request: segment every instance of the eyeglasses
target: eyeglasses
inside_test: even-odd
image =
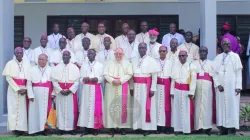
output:
[[[32,41],[26,40],[22,41],[25,43],[30,43]]]
[[[159,54],[160,53],[166,52],[166,50],[159,50]]]
[[[184,57],[188,55],[186,55],[177,55],[180,57]]]
[[[222,46],[230,46],[230,43],[223,43]]]

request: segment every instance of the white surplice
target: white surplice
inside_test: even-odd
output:
[[[116,49],[116,43],[113,37],[105,33],[103,35],[97,34],[91,41],[91,48],[93,48],[98,52],[99,52],[105,49],[104,44],[104,38],[106,37],[110,37],[111,41],[111,45],[110,48],[114,50]]]
[[[88,57],[87,56],[88,50],[83,50],[81,51],[77,51],[76,54],[76,61],[77,65],[81,66],[82,64],[83,63],[88,61]]]
[[[23,58],[22,59],[26,61],[29,61],[32,66],[35,65],[33,58],[34,52],[34,50],[30,48],[28,49],[24,49],[23,47]],[[14,54],[13,59],[16,60],[16,56]]]
[[[213,127],[212,117],[213,115],[213,96],[212,81],[200,79],[197,78],[197,81],[195,95],[195,102],[194,106],[195,106],[194,128],[195,130],[204,129],[209,129]],[[212,68],[212,61],[208,60],[203,60],[205,61],[199,60],[197,60],[192,63],[193,64],[196,66],[197,70],[197,75],[202,76],[204,76],[204,74],[209,74],[209,76],[212,76],[213,73]]]
[[[182,45],[178,46],[179,51],[180,50],[182,50],[186,51],[188,56],[187,61],[190,62],[194,61],[195,60],[199,60],[199,47],[195,44],[191,42],[192,43],[188,43],[184,42]]]
[[[111,49],[107,50],[106,49],[102,51],[101,50],[98,54],[97,52],[96,59],[97,61],[103,64],[104,67],[107,65],[108,61],[113,60],[115,60],[114,52],[115,51]]]
[[[29,75],[27,76],[27,80],[28,98],[34,98],[34,102],[29,101],[29,112],[28,119],[29,125],[28,123],[29,128],[28,132],[29,134],[33,134],[39,132],[44,131],[45,126],[47,119],[48,102],[50,93],[49,92],[49,88],[47,87],[40,87],[32,86],[32,83],[40,83],[51,82],[50,78],[52,69],[50,66],[45,66],[47,67],[42,68],[37,65],[36,65],[29,70]]]
[[[163,85],[157,84],[156,102],[157,112],[157,126],[166,126],[166,122],[165,107],[165,86]],[[171,77],[171,72],[172,62],[170,60],[164,59],[166,60],[162,60],[159,58],[157,59],[155,59],[157,64],[157,66],[159,70],[158,74],[157,72],[157,77],[159,78],[166,79]],[[170,87],[169,88],[170,90]]]
[[[117,46],[118,47],[122,48],[123,46],[127,46],[129,43],[127,36],[123,35],[121,35],[115,38],[115,39]]]
[[[141,42],[148,44],[150,42],[149,33],[148,32],[144,33],[140,32],[142,33],[137,34],[136,37],[136,41],[140,43],[143,43]]]
[[[66,52],[66,50],[70,52],[71,57],[70,62],[72,63],[76,63],[76,60],[75,53],[70,50],[66,49],[60,50],[62,49],[56,49],[52,51],[51,56],[49,61],[51,65],[51,66],[55,66],[55,64],[63,63],[63,61],[62,56],[64,55],[62,55],[65,50]]]
[[[84,35],[83,33],[78,34],[75,38],[75,40],[78,44],[82,44],[82,39],[86,37],[90,39],[90,41],[96,36],[88,32]]]
[[[70,94],[67,96],[62,95],[60,92],[62,89],[59,84],[60,83],[70,83],[74,84],[68,89],[74,94],[75,94],[79,86],[79,81],[80,75],[79,68],[74,64],[70,63],[66,65],[63,63],[61,63],[56,66],[56,67],[52,69],[51,77],[52,83],[53,81],[54,90],[56,97],[56,106],[57,122],[57,126],[59,130],[69,131],[74,130],[74,105],[73,96],[74,95]]]
[[[52,34],[48,36],[48,43],[47,44],[48,48],[57,49],[59,48],[59,42],[60,38],[66,38],[64,36],[59,33],[55,35],[53,32]]]
[[[185,42],[185,40],[183,36],[184,35],[182,35],[178,33],[173,34],[175,35],[169,33],[167,35],[166,33],[163,37],[162,41],[162,45],[167,46],[169,52],[171,50],[170,45],[171,40],[174,38],[176,38],[178,41],[178,45],[180,45]]]
[[[147,54],[153,58],[156,58],[154,59],[159,58],[160,58],[159,51],[159,49],[162,45],[160,43],[156,42],[153,44],[149,43],[148,45],[147,43]]]
[[[103,82],[103,70],[104,70],[103,66],[100,62],[96,61],[93,61],[92,63],[88,61],[89,62],[84,62],[84,67],[81,68],[81,74],[80,83],[83,84],[82,87],[82,95],[80,101],[81,99],[80,112],[78,122],[78,126],[82,127],[93,128],[94,128],[95,108],[95,85],[86,84],[82,82],[84,77],[94,78],[94,77],[98,78],[98,82],[99,84]],[[103,118],[102,118],[104,121],[104,106],[103,97],[103,93],[101,90],[102,106]],[[92,68],[92,73],[91,71]]]
[[[138,83],[134,83],[133,87],[131,87],[131,89],[133,88],[134,90],[134,103],[133,109],[134,107],[133,124],[133,128],[134,130],[138,129],[147,130],[155,130],[157,129],[156,114],[156,96],[151,97],[151,103],[150,114],[151,122],[146,122],[146,110],[147,92],[147,88],[146,84]],[[147,78],[151,77],[152,79],[151,87],[150,91],[154,91],[155,95],[156,94],[157,76],[157,66],[155,59],[154,59],[146,54],[143,58],[137,57],[133,59],[132,60],[132,64],[134,75],[132,76],[137,77],[142,77]],[[135,110],[140,109],[140,112]]]
[[[238,54],[231,52],[227,53],[229,54],[223,53],[217,55],[213,62],[213,63],[212,67],[215,72],[215,74],[213,78],[214,80],[214,84],[216,92],[216,116],[217,126],[222,126],[226,128],[234,128],[239,129],[239,122],[240,94],[236,96],[236,94],[235,90],[238,89],[242,89],[242,66],[240,58]],[[219,84],[220,85],[224,88],[224,92],[220,92],[218,88]]]
[[[5,66],[2,75],[5,76],[8,83],[9,84],[7,92],[7,99],[8,119],[8,125],[7,123],[8,130],[13,131],[13,130],[26,131],[28,130],[27,117],[26,99],[26,95],[24,95],[18,94],[18,90],[22,89],[26,89],[26,85],[24,86],[18,86],[14,80],[12,79],[20,79],[25,80],[27,79],[28,71],[31,67],[30,63],[29,62],[24,60],[20,63],[17,62],[17,60],[10,60]]]
[[[66,49],[70,50],[70,51],[74,52],[74,54],[78,51],[82,51],[83,47],[82,49],[82,42],[79,42],[75,39],[77,38],[75,38],[71,40],[67,39],[66,42],[67,42]]]
[[[171,76],[172,80],[171,81],[171,90],[170,94],[175,96],[174,97],[173,104],[172,110],[173,108],[172,114],[173,112],[172,119],[172,126],[174,127],[174,131],[177,132],[190,133],[191,131],[190,110],[190,99],[187,95],[193,95],[195,94],[196,84],[196,68],[194,65],[187,62],[185,64],[181,64],[179,60],[177,64],[177,62],[174,64]],[[176,88],[175,87],[175,83],[182,84],[189,84],[189,90],[180,90]],[[188,78],[191,77],[190,85],[188,82]]]
[[[38,59],[40,54],[46,54],[48,57],[48,64],[50,61],[50,57],[51,57],[54,50],[48,47],[42,48],[44,47],[40,46],[34,49],[33,60],[37,66],[38,64]]]
[[[139,44],[139,42],[135,41],[130,44],[131,43],[129,43],[125,45],[125,43],[123,47],[122,45],[121,47],[124,51],[124,58],[129,60],[131,62],[132,59],[139,56],[138,48]]]

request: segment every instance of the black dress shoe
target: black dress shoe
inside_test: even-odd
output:
[[[144,136],[150,135],[150,132],[148,131],[144,131],[143,133],[143,137]]]
[[[231,128],[228,130],[228,134],[231,136],[235,136],[236,134],[236,129],[235,128]]]
[[[184,134],[181,132],[175,132],[175,134],[176,136]]]
[[[99,135],[98,134],[98,130],[94,129],[93,130],[92,134],[95,136]]]
[[[156,134],[160,134],[162,131],[162,127],[158,126],[157,125],[157,130],[155,132]]]
[[[59,130],[57,134],[57,135],[62,136],[60,135],[64,135],[64,131],[60,130]]]
[[[171,133],[171,129],[169,128],[165,128],[164,133],[166,134],[170,134]]]
[[[122,128],[121,131],[121,135],[126,135],[126,132],[124,128]]]
[[[115,129],[113,128],[111,128],[109,134],[110,135],[113,137],[114,137],[115,131]]]
[[[69,134],[72,135],[77,135],[77,133],[73,130],[74,131],[70,131]]]
[[[211,134],[211,129],[206,129],[205,131],[205,135],[206,133],[209,137]]]
[[[220,131],[217,135],[228,135],[228,129],[223,127],[222,128],[221,126]]]
[[[38,133],[36,133],[28,135],[33,137],[35,136],[38,136]]]
[[[85,128],[84,132],[79,136],[81,137],[85,135],[88,135],[90,131],[90,129],[89,128]]]

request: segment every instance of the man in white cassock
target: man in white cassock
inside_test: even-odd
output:
[[[215,93],[213,83],[212,74],[213,76],[212,65],[212,61],[208,60],[207,57],[208,51],[207,47],[200,47],[199,52],[200,60],[195,60],[192,64],[196,66],[197,70],[197,80],[195,94],[195,102],[194,106],[195,106],[194,112],[195,110],[194,123],[194,129],[197,130],[201,130],[203,129],[207,135],[211,135],[211,130],[216,120],[215,108],[216,104],[215,99]]]
[[[179,61],[174,64],[171,76],[172,79],[171,84],[171,89],[170,93],[173,99],[173,113],[172,117],[173,121],[172,120],[172,125],[176,134],[177,135],[182,134],[186,134],[190,133],[194,126],[193,121],[194,114],[193,105],[193,98],[195,93],[196,85],[196,67],[192,64],[187,62],[187,58],[188,56],[186,51],[181,50],[179,53]]]
[[[113,136],[114,136],[115,132],[115,128],[121,128],[121,135],[126,135],[125,127],[126,128],[132,128],[132,113],[134,112],[131,112],[132,106],[132,97],[130,94],[129,85],[129,81],[131,78],[133,74],[132,64],[127,60],[123,58],[124,56],[124,52],[122,48],[117,48],[115,51],[115,60],[110,60],[104,70],[104,77],[107,81],[105,89],[105,113],[106,111],[104,125],[105,123],[105,128],[109,128],[110,130],[109,134]],[[115,107],[118,106],[118,108]]]
[[[53,32],[52,34],[48,36],[48,40],[47,44],[48,48],[54,49],[58,49],[59,47],[59,39],[63,37],[66,38],[61,34],[59,33],[60,29],[60,28],[59,24],[55,23],[53,25]]]
[[[110,48],[112,43],[111,40],[111,38],[107,36],[108,37],[104,37],[104,45],[105,49],[101,51],[97,54],[96,59],[98,62],[102,63],[104,68],[105,68],[108,62],[108,61],[113,60],[115,59],[114,52],[115,51]],[[103,81],[102,86],[102,90],[104,93],[105,89],[105,85],[106,81]]]
[[[134,85],[130,88],[134,90],[131,92],[134,97],[133,110],[134,108],[133,115],[133,128],[134,130],[141,129],[143,130],[143,134],[144,136],[149,135],[149,130],[155,130],[157,129],[156,110],[156,100],[154,95],[156,91],[157,77],[157,66],[155,59],[147,55],[146,56],[147,48],[147,44],[145,43],[140,43],[138,47],[138,49],[140,56],[133,59],[132,61],[133,73],[134,71],[133,77]],[[141,109],[139,110],[136,109]]]
[[[125,44],[119,48],[122,48],[124,51],[124,58],[130,61],[131,62],[133,58],[138,57],[139,55],[138,49],[139,43],[139,42],[135,40],[136,36],[136,34],[134,30],[129,30],[128,33],[128,44]]]
[[[29,68],[29,73],[27,76],[27,86],[29,102],[28,124],[29,128],[28,133],[34,135],[38,135],[40,131],[45,136],[49,135],[45,129],[45,125],[47,120],[47,117],[52,106],[52,83],[50,79],[52,69],[51,67],[47,65],[48,57],[44,54],[40,54],[38,60],[38,65],[35,66],[30,69]]]
[[[117,46],[118,47],[122,48],[123,46],[127,46],[129,44],[128,39],[128,35],[127,37],[129,29],[129,24],[127,23],[123,23],[122,28],[122,34],[119,36],[115,38],[115,39]]]
[[[22,45],[23,43],[23,54],[24,52],[23,56],[23,60],[28,61],[29,61],[32,66],[36,64],[34,63],[33,58],[34,50],[30,48],[30,47],[32,43],[32,41],[30,37],[25,37],[23,40]],[[16,60],[15,54],[13,57],[14,60]]]
[[[51,54],[50,60],[48,61],[50,61],[50,65],[53,67],[57,66],[58,64],[63,63],[63,58],[62,56],[64,51],[67,50],[70,52],[71,56],[70,62],[76,64],[76,58],[74,52],[73,52],[70,50],[66,49],[67,42],[65,38],[60,38],[59,41],[59,47],[61,48],[57,49],[54,49]]]
[[[42,36],[41,34],[40,42],[40,46],[39,46],[36,48],[34,50],[33,58],[32,58],[36,65],[38,65],[38,58],[40,54],[46,54],[48,57],[48,63],[49,65],[50,58],[52,55],[53,49],[52,49],[47,46],[48,39],[47,35],[43,34]]]
[[[169,50],[166,56],[166,60],[167,59],[173,62],[173,63],[180,60],[178,59],[179,51],[181,51],[177,48],[178,46],[178,40],[176,38],[172,38],[170,42],[170,52]]]
[[[144,43],[148,44],[150,42],[148,30],[148,23],[146,21],[142,21],[140,25],[141,31],[141,33],[137,34],[136,37],[136,41],[138,41],[140,43]]]
[[[240,109],[239,111],[240,103],[240,92],[242,88],[242,65],[238,54],[233,53],[230,48],[231,47],[231,43],[229,39],[225,38],[226,39],[223,39],[221,44],[223,48],[224,52],[216,56],[216,58],[214,59],[212,67],[215,73],[213,77],[214,81],[214,85],[216,92],[216,118],[217,126],[221,127],[219,135],[227,135],[228,133],[234,135],[236,134],[236,129],[239,129],[239,115]]]
[[[185,42],[177,48],[180,50],[185,50],[188,54],[188,56],[187,61],[190,62],[191,62],[195,60],[199,60],[199,47],[191,41],[193,41],[193,33],[189,31],[188,30],[185,34]]]
[[[176,24],[175,23],[171,23],[169,26],[170,33],[164,35],[162,39],[162,45],[164,45],[168,47],[168,51],[170,51],[171,47],[170,49],[170,41],[174,38],[176,38],[178,43],[178,46],[184,43],[185,40],[184,39],[183,35],[178,33],[177,33],[176,29],[177,30]]]
[[[82,39],[85,38],[89,38],[91,40],[96,36],[88,32],[89,30],[89,24],[87,22],[83,22],[81,25],[81,29],[82,33],[78,34],[75,38],[75,39],[77,43],[78,44],[82,44]]]
[[[67,29],[67,36],[68,38],[66,40],[67,43],[66,48],[67,49],[74,53],[74,54],[78,51],[82,51],[82,49],[81,42],[77,42],[75,36],[75,32],[74,28],[70,27]]]
[[[28,131],[27,116],[27,105],[26,98],[27,90],[26,86],[28,71],[29,70],[31,66],[29,62],[29,61],[22,60],[23,56],[23,50],[20,46],[15,49],[15,54],[16,58],[15,60],[13,59],[11,60],[6,64],[2,73],[3,76],[6,76],[6,80],[9,84],[7,92],[7,101],[8,117],[8,121],[7,126],[8,130],[13,131],[13,134],[17,136],[23,135],[25,131]]]
[[[88,57],[89,61],[84,62],[85,67],[81,67],[81,75],[80,82],[83,84],[82,91],[80,110],[80,113],[78,121],[78,126],[83,127],[85,127],[85,131],[81,136],[89,134],[90,131],[92,131],[93,135],[98,135],[98,130],[102,128],[103,128],[104,124],[103,125],[104,115],[104,108],[103,97],[103,93],[101,89],[101,84],[103,80],[103,65],[99,62],[95,60],[96,53],[94,49],[89,49],[88,52]]]
[[[80,74],[79,70],[75,64],[70,63],[71,54],[68,50],[64,50],[62,58],[63,58],[63,63],[58,64],[55,68],[52,69],[51,78],[53,85],[56,98],[56,106],[57,122],[57,126],[60,131],[59,130],[59,135],[63,135],[66,131],[71,133],[69,134],[74,135],[76,134],[73,130],[77,128],[78,115],[78,111],[77,92],[79,86],[79,82]]]
[[[160,58],[159,52],[158,52],[161,45],[160,43],[156,42],[157,40],[157,38],[159,34],[158,29],[154,28],[155,29],[149,30],[148,34],[149,32],[149,37],[150,41],[148,45],[147,54],[153,58],[157,59]]]
[[[101,51],[105,49],[104,44],[104,39],[107,35],[108,36],[111,38],[112,45],[111,43],[111,49],[114,49],[112,50],[116,49],[116,43],[113,37],[105,33],[106,29],[106,26],[104,22],[100,22],[98,25],[98,33],[91,41],[91,48],[94,48],[97,52]]]
[[[166,55],[168,51],[166,46],[161,46],[158,51],[160,56],[161,57],[154,60],[156,60],[158,69],[159,69],[157,75],[157,87],[156,98],[157,118],[157,133],[166,132],[164,133],[169,134],[171,125],[171,98],[170,94],[171,76],[171,69],[172,65],[171,61],[166,59]]]
[[[84,37],[82,40],[82,47],[83,47],[82,51],[78,51],[74,54],[76,54],[76,61],[77,65],[79,68],[80,70],[81,68],[81,67],[84,62],[88,62],[88,60],[87,53],[90,48],[91,42],[91,41],[88,37]]]

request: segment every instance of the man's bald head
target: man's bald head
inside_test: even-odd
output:
[[[62,55],[63,59],[62,57],[64,64],[68,64],[69,63],[71,58],[71,54],[70,51],[66,50],[64,51],[63,52],[63,57]]]
[[[38,65],[43,68],[47,65],[48,60],[48,56],[45,54],[40,54],[38,58]]]
[[[14,51],[14,53],[16,57],[16,58],[20,63],[22,61],[23,53],[23,49],[20,47],[16,47]]]
[[[114,55],[115,54],[116,61],[118,61],[118,62],[122,60],[124,55],[124,50],[121,48],[116,48],[115,51]]]
[[[207,59],[208,49],[207,47],[203,46],[202,45],[199,49],[199,55],[201,60],[203,60]]]

